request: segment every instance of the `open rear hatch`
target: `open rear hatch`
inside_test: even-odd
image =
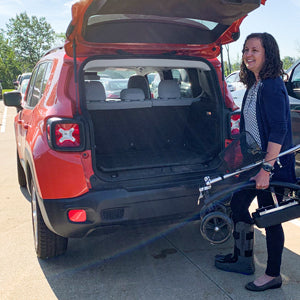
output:
[[[74,4],[72,8],[72,20],[67,31],[67,40],[65,48],[68,55],[73,57],[75,44],[77,57],[123,50],[132,53],[160,53],[167,52],[211,58],[216,57],[220,54],[220,46],[237,40],[239,36],[239,27],[243,19],[247,14],[266,2],[263,0],[171,0],[154,0],[150,1],[142,0],[83,0]]]

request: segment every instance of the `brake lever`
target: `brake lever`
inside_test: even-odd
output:
[[[201,198],[202,199],[206,197],[209,195],[209,188],[210,190],[212,186],[211,185],[211,180],[209,176],[205,176],[207,177],[204,177],[205,186],[199,187],[199,195],[197,203],[197,205],[200,205]]]

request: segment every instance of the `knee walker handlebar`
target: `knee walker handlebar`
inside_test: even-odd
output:
[[[221,181],[234,176],[250,170],[268,161],[262,160],[259,161],[254,163],[253,163],[236,170],[236,171],[213,178],[209,178],[211,177],[209,176],[204,177],[204,181],[205,185],[199,187],[199,191],[198,204],[200,204],[201,199],[209,195],[208,191],[211,189],[212,185],[213,184]],[[298,145],[285,151],[280,153],[276,158],[272,158],[272,160],[277,159],[277,160],[281,157],[288,154],[295,153],[299,151],[300,151],[300,144],[298,144]]]

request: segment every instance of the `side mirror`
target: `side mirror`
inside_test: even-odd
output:
[[[17,108],[21,108],[21,101],[22,97],[20,92],[16,91],[11,91],[13,92],[7,92],[3,94],[4,104],[7,106],[13,106]]]
[[[18,89],[19,83],[18,81],[13,81],[14,88],[17,89]]]

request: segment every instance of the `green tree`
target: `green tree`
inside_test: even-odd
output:
[[[9,39],[10,46],[14,49],[16,56],[17,60],[22,64],[23,68],[23,72],[31,71],[37,62],[45,52],[51,48],[55,40],[55,33],[50,24],[47,23],[45,17],[38,18],[34,16],[29,18],[25,11],[14,18],[9,19],[9,22],[6,24],[7,28],[6,34]]]
[[[65,33],[55,33],[55,37],[54,46],[60,46],[64,45],[66,38],[66,37]]]
[[[22,69],[20,65],[16,59],[14,49],[10,46],[8,41],[5,37],[3,30],[1,31],[0,32],[0,79],[2,83],[3,88],[13,88],[13,82],[16,78],[18,74],[20,74]]]
[[[283,69],[286,70],[291,66],[292,66],[292,65],[295,61],[295,59],[289,56],[285,56],[282,60],[283,64]]]
[[[232,72],[232,68],[230,58],[230,51],[229,44],[223,46],[225,47],[227,54],[227,66],[225,70],[226,70],[228,74],[226,75],[228,75]]]
[[[232,65],[232,70],[235,71],[240,70],[241,63],[238,61],[237,61],[233,64]]]

